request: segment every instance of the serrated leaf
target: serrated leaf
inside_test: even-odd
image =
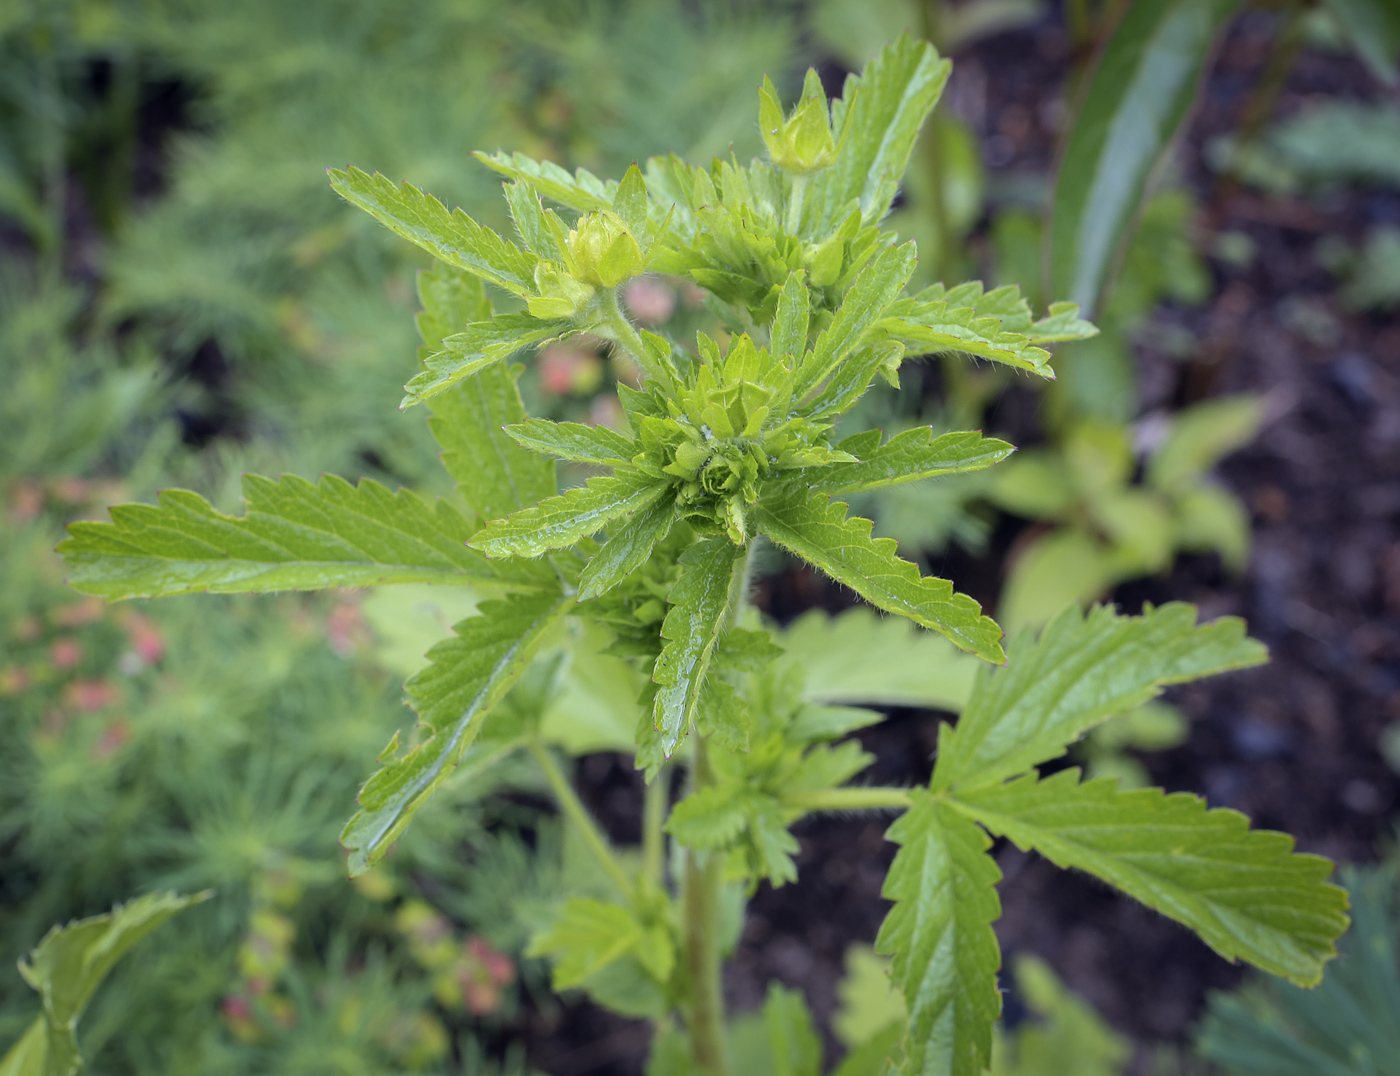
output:
[[[579,578],[578,601],[585,601],[605,593],[643,565],[651,555],[657,543],[665,538],[676,518],[675,496],[669,492],[638,511],[617,530],[590,559]]]
[[[806,352],[810,313],[810,296],[799,272],[790,273],[779,294],[776,312],[770,335],[770,352],[775,359],[795,369]]]
[[[700,850],[726,846],[737,838],[748,825],[749,814],[761,800],[772,800],[757,790],[736,788],[731,785],[712,785],[692,792],[674,805],[665,828],[682,845]]]
[[[1072,302],[1052,302],[1049,306],[1047,316],[1033,323],[1026,331],[1032,343],[1038,345],[1087,339],[1099,334],[1099,329],[1092,323],[1080,317],[1080,305]]]
[[[1053,380],[1055,374],[1049,365],[1050,352],[1034,345],[1026,334],[1005,329],[999,317],[984,315],[975,308],[954,306],[951,299],[922,300],[915,298],[907,298],[891,306],[879,325],[891,338],[904,344],[911,354],[959,352],[1003,363]]]
[[[357,487],[335,476],[323,476],[317,485],[293,475],[274,480],[249,474],[243,480],[246,515],[226,516],[193,492],[178,490],[161,492],[158,505],[114,505],[109,523],[82,522],[69,525],[70,537],[59,546],[75,588],[110,599],[163,596],[195,592],[234,593],[405,583],[531,587],[542,585],[541,573],[527,567],[493,564],[463,544],[473,531],[470,522],[445,501],[430,505],[408,490],[394,492],[366,478]]]
[[[767,1071],[770,1076],[820,1076],[822,1045],[804,997],[800,992],[788,989],[777,983],[770,983],[762,1014],[767,1029],[771,1066]]]
[[[650,481],[634,473],[596,477],[581,486],[500,519],[490,521],[468,543],[490,556],[538,557],[550,549],[566,548],[597,532],[614,519],[650,506],[665,494],[667,487]]]
[[[983,469],[999,462],[1016,450],[1009,443],[993,438],[984,438],[979,431],[951,432],[935,436],[933,427],[918,427],[898,434],[872,451],[861,452],[846,441],[836,446],[860,457],[859,462],[830,464],[806,471],[802,477],[811,489],[830,494],[842,494],[885,487],[920,479]]]
[[[689,547],[679,558],[679,573],[668,595],[669,609],[662,626],[663,645],[652,675],[657,687],[653,712],[653,725],[659,734],[663,754],[670,757],[694,720],[718,645],[731,616],[735,573],[742,570],[742,550],[723,537],[709,537]]]
[[[523,423],[526,416],[516,383],[519,370],[500,365],[463,379],[451,390],[434,397],[429,427],[443,451],[443,462],[478,519],[495,519],[557,493],[554,463],[516,444],[503,432],[504,425]],[[442,339],[469,323],[489,319],[492,310],[480,280],[452,267],[441,265],[418,275],[418,287],[423,309],[416,320],[425,344],[419,355],[439,346]]]
[[[829,325],[818,337],[799,367],[793,390],[794,396],[800,399],[819,386],[861,343],[867,332],[877,323],[904,288],[917,262],[915,243],[909,242],[899,247],[892,247],[864,267],[848,291]]]
[[[1127,240],[1149,179],[1191,111],[1201,74],[1220,26],[1238,5],[1238,0],[1137,0],[1126,11],[1102,49],[1071,126],[1056,179],[1050,230],[1051,293],[1074,301],[1092,313],[1119,251]]]
[[[523,313],[498,315],[490,320],[467,325],[463,331],[444,338],[438,350],[430,351],[423,359],[424,369],[404,385],[406,394],[400,404],[401,409],[432,399],[465,378],[507,358],[518,351],[539,346],[560,338],[574,328],[568,319],[544,320]]]
[[[771,489],[755,508],[756,526],[774,543],[814,565],[879,608],[905,616],[946,636],[956,645],[996,664],[1005,660],[1000,644],[1001,632],[994,621],[982,615],[979,606],[972,598],[954,592],[950,582],[921,574],[916,566],[898,557],[893,539],[871,538],[872,521],[847,515],[847,505],[793,484]]]
[[[1285,834],[1250,829],[1247,817],[1230,809],[1208,810],[1203,800],[1187,793],[1164,794],[1159,788],[1121,790],[1115,777],[1080,783],[1077,768],[1041,780],[1033,773],[1010,783],[958,793],[952,804],[999,836],[1005,836],[1024,850],[1036,849],[1059,866],[1085,870],[1190,928],[1226,960],[1242,959],[1304,987],[1320,981],[1323,963],[1335,955],[1334,942],[1347,926],[1345,890],[1327,883],[1333,864],[1321,857],[1293,853],[1293,838]]]
[[[556,992],[576,987],[594,974],[636,948],[643,937],[643,927],[631,909],[616,903],[589,898],[573,898],[566,902],[552,925],[532,939],[526,953],[529,957],[550,956],[554,958],[552,984]]]
[[[182,909],[210,898],[210,892],[185,897],[170,892],[149,894],[114,907],[110,912],[52,928],[19,968],[22,977],[40,995],[43,1011],[0,1062],[0,1072],[8,1076],[75,1076],[83,1067],[76,1037],[77,1023],[93,994],[115,964],[131,947]]]
[[[565,261],[566,254],[565,245],[560,240],[564,238],[562,222],[556,217],[552,220],[546,216],[535,188],[525,181],[504,184],[504,193],[516,230],[528,249],[542,259],[557,262]]]
[[[617,187],[616,181],[602,181],[582,167],[572,174],[558,165],[548,161],[538,162],[519,152],[508,154],[500,152],[491,155],[478,151],[472,155],[494,171],[508,178],[527,181],[545,197],[559,204],[584,212],[612,207]]]
[[[1055,618],[1034,643],[1024,634],[1010,646],[1015,659],[1006,670],[980,678],[956,728],[942,728],[932,787],[936,790],[1000,781],[1062,754],[1069,744],[1100,721],[1129,710],[1157,695],[1163,686],[1262,663],[1268,656],[1263,645],[1246,637],[1242,620],[1226,617],[1197,627],[1194,606],[1173,602],[1136,617],[1117,616],[1112,607],[1097,607],[1086,615],[1071,606]]]
[[[556,593],[513,595],[502,601],[482,603],[479,615],[456,624],[453,637],[436,645],[428,654],[429,664],[404,685],[426,735],[404,756],[390,759],[361,789],[358,799],[360,808],[342,833],[341,842],[350,852],[349,868],[353,876],[370,869],[408,825],[417,809],[450,774],[479,732],[490,711],[520,679],[553,629],[574,606],[574,598]]]
[[[606,466],[626,465],[641,449],[636,442],[605,426],[568,422],[556,422],[545,419],[530,419],[524,422],[505,427],[505,432],[519,444],[540,453],[547,453],[566,459]]]
[[[840,224],[853,200],[858,204],[865,224],[874,224],[888,213],[922,125],[937,103],[952,67],[949,61],[940,58],[932,46],[903,35],[868,63],[859,77],[848,76],[841,99],[832,104],[832,123],[841,149],[834,163],[814,176],[808,194],[808,217],[816,234],[824,235]]]
[[[1002,874],[987,852],[991,842],[976,825],[922,790],[915,790],[909,811],[892,825],[886,837],[901,846],[889,870],[881,895],[895,902],[879,930],[876,951],[893,957],[891,978],[904,994],[910,1022],[904,1042],[908,1073],[924,1076],[981,1076],[990,1061],[992,1028],[1002,1006],[996,980],[1001,954],[991,924],[1000,916],[1000,904],[995,887]]]
[[[346,170],[330,170],[331,186],[346,200],[369,213],[387,227],[443,261],[521,297],[533,289],[536,259],[470,218],[460,208],[449,212],[442,202],[407,183],[399,185],[378,173],[370,174],[352,166]]]

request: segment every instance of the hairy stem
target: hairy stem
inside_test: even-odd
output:
[[[686,854],[683,889],[684,951],[690,989],[688,1027],[693,1057],[697,1072],[706,1076],[728,1076],[729,1069],[725,1046],[719,927],[719,905],[723,881],[721,857],[713,852],[690,849]],[[703,788],[712,781],[705,741],[696,736],[693,777],[695,788]]]
[[[663,766],[651,783],[646,786],[643,809],[643,861],[646,874],[659,886],[664,885],[664,829],[668,806],[670,778],[668,767]]]
[[[561,810],[574,825],[590,850],[623,896],[631,900],[634,888],[633,882],[617,860],[606,838],[561,771],[547,748],[537,739],[527,740],[527,745],[549,784]]]
[[[845,787],[817,791],[788,793],[782,796],[782,804],[786,807],[805,810],[901,810],[910,807],[910,798],[908,789],[888,787]]]
[[[597,311],[601,316],[601,324],[597,327],[600,334],[606,336],[616,344],[651,378],[655,379],[668,391],[674,389],[673,380],[668,371],[653,361],[640,334],[621,309],[615,289],[602,289],[597,298]]]

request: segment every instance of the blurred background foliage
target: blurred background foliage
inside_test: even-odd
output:
[[[996,32],[1060,15],[1035,0],[684,3],[680,0],[406,0],[388,5],[352,0],[8,0],[0,15],[0,819],[0,1046],[21,1035],[37,1005],[12,965],[52,925],[158,888],[216,891],[132,952],[82,1021],[82,1047],[95,1072],[326,1074],[525,1071],[517,1041],[530,1011],[553,1014],[543,969],[520,958],[526,922],[577,869],[528,765],[466,775],[432,803],[383,869],[347,884],[335,837],[376,750],[411,717],[399,700],[399,677],[462,610],[372,594],[105,606],[65,589],[53,550],[64,523],[171,484],[192,487],[234,511],[242,471],[345,474],[449,493],[424,422],[393,407],[415,364],[414,276],[422,257],[329,192],[324,169],[354,163],[417,184],[496,227],[506,226],[496,180],[468,151],[504,148],[614,176],[645,155],[675,151],[693,160],[758,152],[753,92],[766,72],[787,92],[808,62],[819,62],[829,92],[879,44],[908,28],[952,53]],[[1255,255],[1243,233],[1198,237],[1199,204],[1169,168],[1139,217],[1096,317],[1102,335],[1057,351],[1058,380],[1034,405],[1040,440],[986,475],[898,487],[860,506],[916,560],[956,547],[986,555],[997,530],[1017,529],[996,612],[1008,626],[1040,624],[1067,602],[1100,599],[1124,581],[1166,571],[1180,553],[1213,551],[1231,572],[1249,559],[1249,516],[1211,473],[1269,417],[1261,399],[1235,396],[1144,414],[1133,347],[1151,325],[1158,347],[1187,362],[1199,344],[1184,328],[1164,336],[1153,312],[1204,304],[1215,286],[1206,260],[1246,262]],[[894,223],[920,242],[922,278],[1017,284],[1044,309],[1042,208],[1051,176],[996,173],[975,124],[945,104],[917,149]],[[1346,183],[1400,187],[1400,114],[1393,101],[1318,100],[1302,113],[1215,141],[1206,157],[1228,181],[1273,193],[1326,192]],[[1121,1072],[1128,1047],[1041,965],[1025,961],[1013,976],[1031,1019],[1002,1038],[997,1072]],[[906,366],[903,392],[872,393],[854,423],[995,428],[1010,375],[960,361]],[[536,414],[616,422],[615,382],[632,376],[583,339],[552,347],[530,364],[521,384]],[[1348,307],[1384,311],[1400,304],[1400,230],[1381,225],[1356,244],[1324,239],[1317,249]],[[1223,1063],[1229,1037],[1313,1049],[1296,997],[1260,992],[1215,1006],[1205,1041]],[[1132,750],[1170,747],[1188,734],[1185,717],[1164,704],[1105,725],[1078,755],[1094,771],[1142,781]],[[705,315],[684,282],[646,278],[625,296],[636,320],[681,332]],[[849,1005],[866,1013],[842,1039],[853,1051],[879,1035],[886,980],[864,960]],[[1340,48],[1338,22],[1317,6],[1283,29]],[[1068,4],[1072,37],[1092,37],[1104,5]]]

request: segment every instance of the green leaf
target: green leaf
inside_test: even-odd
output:
[[[572,898],[566,902],[552,925],[532,939],[526,953],[529,957],[550,956],[554,959],[552,983],[555,990],[560,991],[579,986],[588,978],[623,956],[636,950],[644,935],[644,928],[631,909],[620,904],[589,898]]]
[[[1007,784],[958,793],[951,805],[1024,850],[1036,849],[1059,866],[1085,870],[1188,927],[1227,960],[1241,959],[1305,987],[1320,981],[1323,963],[1335,955],[1334,942],[1347,926],[1345,890],[1327,883],[1333,865],[1322,857],[1292,853],[1293,839],[1284,833],[1250,830],[1247,817],[1229,809],[1207,810],[1204,800],[1186,793],[1166,794],[1156,788],[1121,791],[1115,778],[1080,782],[1077,768],[1040,780],[1034,773]]]
[[[651,555],[656,545],[666,537],[676,518],[676,502],[673,493],[664,493],[660,498],[638,511],[614,533],[592,557],[580,576],[578,600],[585,601],[605,593],[643,565]]]
[[[1034,643],[1023,634],[1010,646],[1015,659],[1006,670],[980,678],[956,728],[942,728],[932,787],[936,790],[998,782],[1062,754],[1068,745],[1100,721],[1129,710],[1157,695],[1163,686],[1262,663],[1268,656],[1263,645],[1245,636],[1243,621],[1229,616],[1197,627],[1194,606],[1173,602],[1136,617],[1117,616],[1112,607],[1097,607],[1086,615],[1071,607],[1055,618]]]
[[[720,639],[731,616],[736,574],[744,569],[743,551],[723,537],[707,537],[688,548],[679,558],[679,573],[668,595],[669,609],[662,626],[663,645],[652,675],[657,688],[653,712],[653,726],[660,735],[660,745],[667,758],[673,753],[694,720]]]
[[[1209,56],[1217,31],[1238,5],[1238,0],[1137,0],[1127,10],[1100,55],[1071,128],[1056,181],[1049,238],[1052,292],[1093,311],[1115,260],[1131,232],[1134,219],[1152,173],[1189,115],[1203,68]]]
[[[889,249],[863,268],[846,294],[830,325],[817,337],[812,351],[805,356],[799,368],[793,392],[798,399],[805,396],[823,382],[862,341],[866,334],[903,290],[916,264],[915,244],[910,242]]]
[[[580,167],[572,176],[568,171],[550,161],[538,162],[519,152],[508,154],[500,152],[491,155],[478,151],[472,155],[494,171],[508,178],[527,181],[545,197],[557,203],[582,212],[612,208],[618,184],[613,180],[603,181]]]
[[[886,215],[892,203],[922,125],[939,100],[952,66],[930,45],[903,35],[868,63],[860,76],[848,76],[841,99],[832,104],[832,121],[840,149],[835,162],[813,176],[807,198],[812,231],[821,236],[833,230],[843,221],[853,200],[857,201],[864,224],[874,224]]]
[[[903,617],[885,617],[868,608],[857,607],[833,617],[819,610],[809,611],[787,626],[776,638],[789,656],[805,670],[804,698],[816,703],[858,702],[892,706],[912,706],[961,711],[971,692],[980,662],[953,647],[940,635],[922,630]]]
[[[679,843],[689,848],[708,849],[726,846],[738,838],[748,825],[750,814],[762,804],[777,805],[772,797],[753,789],[737,788],[728,784],[707,786],[691,793],[674,805],[665,828]]]
[[[765,1071],[772,1076],[820,1076],[822,1045],[804,997],[800,992],[788,989],[777,983],[770,983],[763,1011],[767,1032],[772,1065]]]
[[[573,323],[566,319],[543,320],[523,313],[498,315],[488,321],[468,324],[463,331],[444,338],[439,349],[429,353],[423,358],[424,369],[406,383],[400,409],[424,402],[438,395],[468,376],[494,364],[525,348],[533,348],[558,339],[573,329]]]
[[[981,1076],[990,1061],[992,1028],[1002,1006],[996,980],[1001,955],[991,924],[1001,915],[995,886],[1002,875],[987,851],[991,842],[977,826],[923,790],[914,790],[910,810],[892,825],[886,837],[899,845],[881,894],[894,902],[875,940],[877,952],[893,956],[892,979],[903,993],[909,1013],[909,1027],[904,1043],[908,1072],[926,1076]]]
[[[993,438],[983,438],[979,431],[951,432],[936,436],[932,427],[918,427],[898,434],[872,451],[862,452],[845,441],[836,447],[860,456],[859,462],[830,464],[806,470],[802,476],[811,489],[835,495],[885,487],[914,480],[983,469],[999,462],[1016,450],[1010,444]]]
[[[76,1036],[77,1023],[97,987],[129,949],[179,911],[210,898],[209,892],[186,897],[167,892],[149,894],[113,908],[109,913],[53,927],[19,968],[22,977],[42,998],[43,1012],[0,1062],[2,1076],[75,1076],[83,1066]]]
[[[479,519],[495,519],[557,493],[554,464],[517,445],[502,431],[505,425],[524,422],[526,416],[516,383],[519,371],[499,365],[462,380],[454,389],[434,397],[429,427],[443,451],[443,463],[456,482],[460,493]],[[420,355],[439,347],[443,338],[461,329],[465,324],[489,319],[492,310],[480,280],[450,266],[440,265],[418,275],[418,289],[423,308],[416,321],[424,342]]]
[[[439,259],[521,297],[534,289],[535,258],[471,219],[460,208],[449,212],[442,202],[407,183],[398,186],[378,173],[371,175],[353,166],[344,171],[330,170],[331,186],[346,200],[366,211],[386,226]]]
[[[810,313],[810,296],[799,272],[790,273],[779,294],[776,313],[770,336],[770,352],[772,356],[792,369],[796,369],[806,352]]]
[[[358,799],[360,810],[351,818],[340,839],[350,853],[349,867],[353,876],[367,872],[409,824],[414,813],[450,774],[478,733],[491,710],[520,679],[547,638],[574,604],[573,598],[556,593],[513,595],[502,601],[482,603],[479,615],[456,624],[453,637],[438,644],[428,654],[430,664],[412,677],[405,687],[419,718],[424,737],[402,757],[393,757],[362,787]]]
[[[82,591],[111,599],[164,596],[195,592],[235,593],[403,583],[538,587],[541,573],[526,566],[493,564],[463,544],[472,534],[471,524],[446,501],[430,505],[406,489],[394,492],[366,478],[357,487],[335,476],[323,476],[317,485],[294,475],[275,480],[249,474],[242,480],[247,513],[239,518],[222,514],[195,493],[179,490],[161,492],[158,505],[114,505],[109,523],[82,522],[69,525],[70,537],[58,547],[69,567],[71,584]]]
[[[1040,345],[1048,343],[1082,340],[1098,335],[1099,329],[1090,322],[1080,317],[1080,306],[1076,303],[1063,301],[1050,303],[1046,317],[1033,323],[1026,332],[1033,344]]]
[[[1238,395],[1208,400],[1186,409],[1175,416],[1168,436],[1147,462],[1147,478],[1152,485],[1163,490],[1179,492],[1200,478],[1222,459],[1254,438],[1263,420],[1263,404],[1260,396]]]
[[[1397,56],[1400,52],[1400,9],[1387,0],[1324,0],[1325,6],[1330,9],[1357,53],[1376,78],[1392,88],[1400,82],[1400,72],[1397,68]]]
[[[775,544],[806,560],[878,607],[905,616],[946,636],[956,645],[992,662],[1002,663],[1001,632],[994,621],[982,615],[978,604],[968,596],[956,594],[948,581],[921,575],[917,567],[898,557],[893,539],[871,539],[872,522],[859,517],[847,517],[847,505],[796,485],[778,486],[756,505],[756,524]]]
[[[469,544],[491,556],[537,557],[550,549],[567,548],[600,530],[614,519],[647,507],[662,497],[668,489],[634,473],[596,477],[581,486],[500,519],[492,520],[470,540]]]
[[[605,426],[568,422],[561,423],[543,419],[530,419],[524,422],[505,427],[505,432],[519,444],[538,452],[552,454],[566,459],[606,466],[626,465],[641,449],[636,442]]]
[[[904,344],[911,354],[959,352],[1003,363],[1053,380],[1055,375],[1049,365],[1050,353],[1043,348],[1033,345],[1028,334],[1006,330],[1000,317],[982,314],[974,307],[956,307],[946,298],[924,300],[916,297],[904,299],[892,306],[878,325],[892,338]]]

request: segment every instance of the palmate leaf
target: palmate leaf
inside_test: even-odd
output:
[[[983,469],[999,462],[1016,450],[1009,443],[993,438],[984,438],[979,431],[951,432],[935,436],[932,427],[919,427],[898,434],[882,445],[879,430],[856,435],[840,443],[837,448],[859,457],[859,462],[830,464],[805,471],[803,477],[810,488],[835,495],[885,487],[919,479]]]
[[[459,493],[479,519],[493,519],[531,505],[558,492],[554,464],[515,443],[503,431],[504,426],[523,422],[526,416],[516,383],[518,373],[501,364],[466,378],[433,399],[429,427],[441,448],[444,465],[458,485]],[[480,280],[451,266],[439,265],[418,275],[418,289],[423,308],[416,321],[424,343],[420,356],[439,347],[443,338],[460,330],[464,325],[489,319],[492,310]]]
[[[600,530],[612,520],[647,507],[662,497],[668,489],[633,472],[591,478],[586,485],[574,488],[503,518],[490,521],[468,543],[490,556],[536,557],[551,549],[567,548]]]
[[[490,320],[468,324],[464,330],[444,338],[437,350],[430,351],[423,359],[424,369],[406,384],[400,409],[427,401],[448,389],[466,377],[498,362],[523,349],[536,347],[558,339],[574,329],[572,322],[566,319],[542,320],[527,314],[500,314]]]
[[[344,171],[330,170],[331,186],[343,197],[404,238],[423,248],[435,257],[521,297],[534,289],[535,258],[471,219],[460,209],[449,211],[438,199],[406,183],[399,185],[377,173],[372,175],[352,166]]]
[[[972,598],[954,592],[949,581],[922,576],[916,566],[897,557],[893,539],[871,538],[872,521],[847,515],[847,505],[794,484],[772,487],[755,508],[756,526],[775,544],[804,559],[881,609],[905,616],[946,636],[956,645],[998,665],[1004,661],[1000,629],[992,619],[982,615],[978,605]]]
[[[626,465],[641,449],[635,441],[605,426],[568,422],[555,422],[544,419],[531,419],[524,422],[506,427],[506,433],[519,444],[537,452],[551,454],[566,459],[606,466]]]
[[[881,895],[895,902],[879,930],[876,951],[893,957],[892,980],[905,996],[910,1021],[904,1041],[905,1072],[913,1076],[981,1076],[990,1062],[992,1027],[1000,1013],[1001,999],[996,980],[1001,955],[991,924],[1000,916],[1000,904],[995,887],[1002,875],[987,851],[991,842],[978,826],[923,791],[914,791],[910,809],[888,830],[887,838],[901,846],[889,870]]]
[[[1241,959],[1305,987],[1320,981],[1323,963],[1335,955],[1334,941],[1346,927],[1346,893],[1326,881],[1334,868],[1322,857],[1292,853],[1293,839],[1284,833],[1250,830],[1247,817],[1229,809],[1208,810],[1201,798],[1185,793],[1165,794],[1159,789],[1120,790],[1116,777],[1079,783],[1079,771],[1073,768],[1043,779],[1031,774],[1007,784],[959,792],[952,805],[1024,850],[1035,849],[1059,866],[1083,869],[1190,928],[1225,959]]]
[[[1097,607],[1086,615],[1073,606],[1056,617],[1032,646],[1024,636],[1011,645],[1016,660],[1004,671],[980,679],[955,728],[941,727],[933,790],[998,782],[1058,756],[1085,731],[1111,716],[1128,711],[1155,696],[1163,686],[1262,663],[1268,655],[1263,645],[1246,637],[1242,621],[1227,617],[1198,627],[1193,606],[1173,602],[1136,617],[1119,617],[1111,607]]]
[[[939,57],[933,46],[903,35],[867,64],[860,76],[848,76],[841,99],[832,103],[832,124],[842,148],[834,163],[814,175],[808,193],[806,218],[815,234],[826,234],[840,224],[853,200],[858,204],[864,223],[875,224],[889,211],[920,129],[938,101],[951,70],[950,62]]]
[[[493,563],[465,545],[473,525],[445,501],[430,505],[408,490],[394,492],[366,478],[357,487],[335,476],[323,476],[317,485],[293,475],[274,480],[250,474],[243,481],[247,514],[237,517],[222,514],[195,493],[178,490],[162,492],[158,506],[126,505],[112,507],[110,523],[83,522],[70,525],[70,537],[58,547],[70,569],[70,583],[80,590],[110,599],[163,596],[194,592],[235,593],[403,583],[525,587],[549,585],[549,577],[530,565]]]
[[[660,736],[660,748],[669,758],[694,720],[724,628],[731,617],[735,592],[734,572],[743,570],[742,550],[723,537],[709,537],[698,542],[686,550],[679,559],[680,572],[668,595],[670,606],[662,626],[663,645],[652,675],[657,687],[653,712],[653,725]]]
[[[389,758],[381,769],[367,781],[358,795],[359,808],[342,833],[341,842],[350,852],[349,866],[352,876],[368,871],[405,829],[420,806],[449,775],[478,733],[489,712],[521,677],[552,630],[573,607],[574,598],[556,593],[511,595],[503,601],[482,603],[479,614],[455,625],[454,636],[434,646],[428,653],[429,664],[409,680],[405,687],[426,736],[404,755]]]

